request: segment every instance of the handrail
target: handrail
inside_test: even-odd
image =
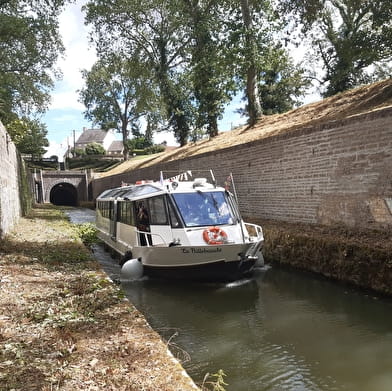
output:
[[[243,222],[247,230],[249,237],[250,238],[254,238],[259,239],[263,238],[263,232],[261,226],[255,224]],[[250,233],[248,227],[250,227],[252,231],[252,229],[253,229],[257,236],[251,235],[251,231]]]
[[[156,243],[159,244],[163,244],[168,246],[169,245],[160,234],[153,233],[145,231],[136,230],[136,233],[144,235],[146,243],[146,247],[150,247],[151,246],[149,242],[147,234],[151,236],[151,242],[153,236],[159,237],[161,239],[162,243]]]

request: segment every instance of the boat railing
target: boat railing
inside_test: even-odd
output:
[[[162,181],[166,180],[179,182],[184,181],[192,181],[198,177],[196,175],[201,175],[205,176],[204,174],[208,174],[207,176],[211,178],[212,184],[216,185],[216,180],[213,172],[211,169],[205,170],[207,169],[199,169],[192,171],[190,170],[186,171],[170,170],[160,171],[160,180]]]
[[[244,222],[245,227],[249,236],[249,239],[252,241],[257,241],[261,239],[263,239],[263,234],[261,226],[255,224],[249,223]]]
[[[159,246],[169,246],[169,243],[166,242],[162,236],[158,234],[145,231],[136,230],[137,234],[144,236],[145,241],[146,245],[145,244],[146,247]],[[158,240],[153,240],[154,237],[158,238]]]

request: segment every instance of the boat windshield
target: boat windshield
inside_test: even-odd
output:
[[[205,192],[198,191],[194,193],[175,193],[173,196],[179,211],[182,216],[186,226],[198,226],[213,225],[234,224],[234,216],[232,211],[223,191]]]

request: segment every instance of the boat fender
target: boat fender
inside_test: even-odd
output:
[[[119,263],[119,264],[121,267],[129,260],[133,258],[133,256],[132,251],[129,250],[125,252],[124,256],[120,258]]]
[[[216,227],[210,227],[204,230],[203,233],[203,238],[206,243],[210,245],[220,245],[226,243],[227,243],[227,236],[226,232],[222,229],[218,227],[214,226]]]
[[[125,262],[121,269],[121,279],[124,280],[135,280],[140,279],[143,275],[143,266],[141,262],[137,259],[133,258],[135,259],[130,259]]]

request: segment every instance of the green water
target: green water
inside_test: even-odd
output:
[[[321,390],[392,391],[392,300],[378,298],[305,274],[274,268],[270,268],[257,273],[254,278],[227,285],[219,284],[182,284],[147,280],[122,284],[132,302],[144,313],[150,324],[170,342],[172,352],[187,361],[182,364],[196,383],[201,384],[206,373],[214,373],[221,369],[226,372],[227,391],[291,390]]]

